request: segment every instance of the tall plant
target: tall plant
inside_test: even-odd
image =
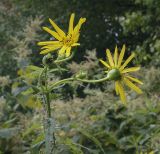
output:
[[[55,128],[56,130],[55,120],[53,115],[51,111],[51,100],[52,94],[54,94],[56,89],[60,89],[63,85],[68,84],[74,81],[89,83],[96,83],[108,81],[115,81],[115,89],[118,96],[119,94],[123,103],[126,104],[126,98],[124,90],[124,84],[138,93],[142,93],[141,89],[134,83],[143,84],[140,80],[129,75],[130,71],[131,72],[139,71],[140,67],[135,67],[127,68],[128,63],[134,58],[135,54],[133,52],[127,59],[123,64],[123,59],[125,52],[125,45],[123,45],[122,50],[118,56],[118,49],[116,46],[113,58],[109,49],[106,50],[106,54],[109,61],[99,60],[107,69],[106,74],[103,78],[97,79],[87,79],[87,71],[85,72],[80,70],[79,72],[71,76],[72,77],[63,78],[57,81],[49,81],[50,76],[57,75],[62,76],[60,75],[64,72],[68,74],[69,70],[65,68],[65,64],[74,57],[76,52],[75,47],[81,45],[78,43],[80,34],[80,29],[82,25],[87,19],[81,17],[78,23],[74,28],[74,19],[75,15],[73,13],[70,18],[68,32],[67,34],[59,28],[53,20],[49,19],[49,20],[55,31],[52,30],[46,27],[42,27],[45,31],[52,35],[53,39],[49,41],[38,42],[38,45],[42,46],[40,54],[45,54],[42,61],[44,67],[38,68],[40,67],[32,66],[32,67],[38,74],[38,83],[36,86],[31,84],[32,88],[37,92],[40,97],[43,104],[43,109],[45,110],[45,114],[43,119],[44,121],[43,126],[44,124],[45,138],[45,150],[46,154],[50,154],[55,153],[56,147]],[[57,58],[53,58],[55,56],[50,53],[56,50]]]

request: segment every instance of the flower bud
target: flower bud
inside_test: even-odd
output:
[[[44,65],[48,65],[52,64],[53,60],[53,56],[49,53],[43,57],[42,62]]]
[[[83,79],[87,77],[87,72],[85,71],[79,71],[76,75],[75,77],[78,78]]]
[[[111,80],[120,80],[121,79],[121,75],[119,70],[117,69],[113,69],[109,71],[107,75],[108,79]]]

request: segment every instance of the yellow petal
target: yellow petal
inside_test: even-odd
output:
[[[54,21],[49,18],[49,20],[51,24],[57,32],[61,37],[65,37],[66,36],[64,32],[56,25]]]
[[[44,49],[48,49],[48,47],[47,46],[43,46],[42,48],[41,46],[41,50]]]
[[[78,42],[80,34],[79,33],[75,34],[75,32],[72,37],[73,37],[73,40],[75,43]]]
[[[70,19],[69,24],[69,28],[68,32],[69,34],[73,33],[73,27],[75,15],[76,14],[72,13]]]
[[[108,64],[104,61],[101,59],[100,58],[100,62],[105,66],[108,68],[110,68],[109,64]]]
[[[114,66],[113,58],[112,57],[111,53],[109,49],[107,49],[106,52],[110,66]]]
[[[114,62],[115,66],[117,66],[118,54],[118,49],[116,45],[114,55]]]
[[[143,82],[142,82],[136,78],[129,76],[124,76],[135,82],[140,83],[138,84],[143,84]]]
[[[50,34],[55,38],[59,40],[60,41],[63,39],[54,31],[53,31],[46,27],[43,27],[44,30]]]
[[[135,53],[132,53],[124,63],[120,68],[120,70],[123,70],[131,60],[135,57]]]
[[[46,49],[49,48],[47,49],[51,48],[53,49],[54,48],[59,48],[63,45],[59,44],[55,44],[57,45],[47,45],[40,48],[42,49]]]
[[[121,101],[124,103],[126,103],[126,97],[123,86],[122,85],[118,80],[117,85],[118,91],[120,95]]]
[[[79,33],[79,31],[82,25],[86,20],[86,18],[80,18],[80,19],[77,25],[75,26],[74,31],[74,35],[78,35],[76,34]]]
[[[64,55],[65,53],[65,51],[67,47],[65,46],[63,46],[59,51],[58,55],[59,54],[60,55]]]
[[[78,46],[80,45],[80,43],[75,43],[71,45],[73,46],[71,47]]]
[[[58,41],[45,41],[44,42],[40,42],[36,43],[40,46],[47,45],[53,45],[61,43]]]
[[[61,47],[57,46],[54,46],[56,47],[49,48],[41,51],[40,54],[46,54],[55,50],[59,49]]]
[[[122,71],[121,73],[134,72],[139,70],[141,68],[139,67],[130,67],[132,68],[127,68]]]
[[[118,89],[118,81],[116,81],[115,84],[115,89],[117,96],[119,94]]]
[[[71,53],[71,47],[68,47],[66,50],[66,57],[69,57]]]
[[[143,93],[141,89],[131,82],[129,79],[125,78],[124,77],[124,81],[126,85],[135,91],[139,94]]]
[[[124,56],[125,50],[125,45],[123,45],[121,52],[119,56],[118,63],[118,67],[120,67]]]

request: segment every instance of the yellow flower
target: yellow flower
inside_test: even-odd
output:
[[[129,75],[130,72],[134,72],[139,70],[141,68],[139,67],[134,67],[126,68],[126,67],[131,60],[135,57],[135,54],[133,53],[128,57],[126,61],[122,64],[123,59],[125,52],[125,45],[123,45],[122,49],[119,56],[118,55],[118,50],[116,46],[113,58],[109,49],[106,50],[106,54],[108,59],[108,63],[102,60],[100,60],[101,63],[105,66],[106,66],[108,71],[107,71],[109,79],[114,80],[115,80],[115,90],[117,95],[120,95],[120,97],[123,103],[127,102],[126,101],[126,97],[123,86],[126,85],[130,88],[132,89],[139,94],[143,93],[141,92],[143,91],[132,82],[134,82],[140,84],[144,84],[139,80]]]
[[[44,30],[53,36],[56,40],[50,41],[39,42],[38,45],[42,46],[40,54],[46,54],[53,51],[58,50],[58,55],[62,56],[65,55],[65,57],[69,57],[71,53],[71,48],[77,46],[81,44],[77,43],[78,42],[80,33],[80,29],[82,25],[86,20],[86,18],[80,18],[80,19],[77,25],[74,28],[74,22],[75,14],[73,13],[70,18],[69,25],[68,34],[65,34],[55,23],[55,22],[50,19],[49,20],[51,24],[55,30],[55,31],[52,30],[46,27],[43,27]]]

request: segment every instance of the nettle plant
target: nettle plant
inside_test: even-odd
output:
[[[63,72],[70,72],[65,67],[67,62],[71,60],[76,53],[75,47],[80,45],[79,40],[81,26],[85,23],[86,19],[81,17],[78,23],[74,28],[74,22],[75,14],[71,14],[68,31],[66,35],[55,23],[55,22],[50,19],[49,20],[54,29],[54,31],[46,27],[43,27],[44,30],[50,34],[54,39],[54,40],[39,42],[38,45],[41,46],[42,51],[39,53],[44,55],[42,62],[43,64],[43,68],[39,68],[39,73],[38,84],[33,87],[40,97],[46,114],[44,116],[45,143],[45,150],[46,154],[54,153],[56,146],[55,131],[56,127],[54,118],[51,112],[51,106],[50,104],[52,96],[56,90],[62,88],[65,84],[69,84],[74,81],[89,83],[94,83],[107,82],[113,81],[115,84],[115,90],[117,95],[119,95],[123,104],[126,105],[126,96],[124,90],[124,85],[126,85],[141,95],[142,91],[136,84],[143,84],[140,80],[129,75],[130,71],[131,72],[139,71],[140,67],[132,67],[128,68],[127,66],[130,61],[136,56],[133,52],[123,64],[123,59],[125,52],[125,46],[124,44],[119,54],[116,46],[113,57],[109,49],[106,50],[107,62],[101,59],[100,61],[106,68],[105,73],[106,71],[106,75],[104,78],[96,79],[91,79],[87,78],[87,72],[81,71],[81,70],[77,73],[68,78],[63,78],[57,81],[49,81],[50,76],[57,75],[57,73],[60,77]]]

